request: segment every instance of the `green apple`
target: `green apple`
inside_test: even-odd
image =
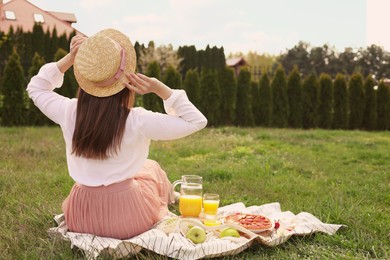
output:
[[[232,228],[227,228],[223,229],[220,233],[220,236],[219,237],[221,238],[230,236],[233,237],[239,238],[240,236],[239,232],[236,229]]]
[[[206,233],[204,229],[198,226],[192,226],[186,233],[186,238],[190,239],[190,240],[196,244],[204,242],[206,239]]]

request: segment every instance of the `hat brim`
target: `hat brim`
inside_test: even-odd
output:
[[[136,53],[133,45],[128,37],[121,32],[117,30],[113,29],[104,29],[96,34],[96,36],[105,36],[110,38],[120,44],[125,51],[126,55],[126,64],[125,69],[120,78],[111,85],[106,87],[99,87],[89,80],[83,77],[79,71],[78,72],[77,66],[74,66],[74,73],[77,81],[80,87],[86,92],[91,95],[98,97],[106,97],[114,95],[118,93],[125,88],[125,83],[128,82],[126,75],[135,71],[136,65]]]

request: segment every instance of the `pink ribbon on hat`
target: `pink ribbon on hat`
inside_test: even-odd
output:
[[[100,87],[105,87],[111,85],[120,78],[123,73],[125,69],[126,61],[126,54],[124,49],[122,47],[121,50],[121,58],[120,65],[117,71],[114,76],[110,78],[100,82],[94,84],[95,86]]]

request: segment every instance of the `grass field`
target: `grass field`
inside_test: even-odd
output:
[[[204,177],[204,191],[220,193],[223,206],[241,200],[248,206],[280,201],[283,210],[289,210],[295,213],[306,211],[313,214],[324,222],[347,225],[348,229],[340,230],[334,235],[317,234],[305,237],[293,237],[282,245],[272,248],[256,245],[240,254],[224,259],[258,259],[262,257],[269,259],[364,259],[371,258],[390,259],[390,132],[377,132],[273,129],[253,128],[209,128],[184,139],[166,142],[153,142],[151,149],[150,158],[157,160],[166,171],[171,181],[178,179],[182,174],[197,174]],[[54,225],[53,215],[60,213],[62,202],[67,195],[73,183],[67,173],[64,145],[60,128],[0,128],[0,259],[83,259],[82,253],[71,250],[69,243],[47,237],[47,230]],[[143,250],[135,259],[163,258]]]

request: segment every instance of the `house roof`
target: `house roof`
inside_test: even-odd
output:
[[[236,58],[232,58],[226,59],[226,65],[230,67],[241,66],[246,65],[246,62],[243,57],[234,57]]]
[[[42,26],[45,31],[49,29],[53,31],[54,27],[55,27],[59,35],[65,33],[69,35],[70,34],[75,31],[77,35],[78,34],[84,34],[72,27],[72,23],[77,22],[75,15],[70,13],[54,12],[49,12],[41,9],[30,2],[26,0],[11,0],[7,2],[3,3],[4,1],[0,0],[0,30],[7,33],[10,27],[18,28],[22,28],[23,31],[32,31],[35,22],[39,22],[43,19]],[[6,17],[6,11],[9,15],[11,12],[11,20],[10,17]]]
[[[77,21],[75,14],[71,13],[56,12],[52,11],[49,11],[47,12],[59,18],[60,20],[65,21],[71,23],[76,23]]]

